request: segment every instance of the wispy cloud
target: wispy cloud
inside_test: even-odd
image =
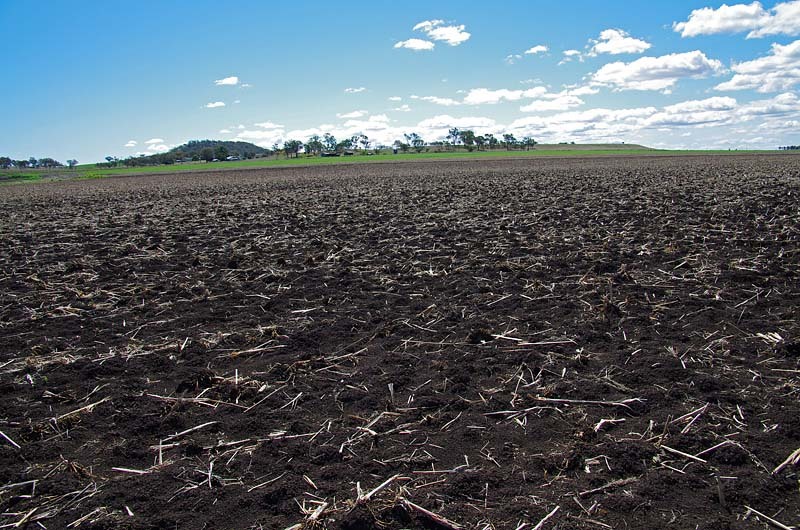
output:
[[[337,118],[346,119],[350,119],[359,118],[367,115],[369,113],[364,110],[356,110],[351,112],[343,113],[336,113]]]
[[[129,140],[124,146],[124,147],[129,148],[136,147],[137,145],[137,141],[135,140]]]
[[[153,138],[144,142],[144,144],[149,145],[164,143],[164,140],[160,138]]]
[[[534,55],[541,54],[545,53],[549,51],[549,47],[545,45],[536,45],[523,52],[526,55]]]
[[[214,84],[218,86],[232,85],[236,85],[240,82],[238,76],[232,76],[219,79],[214,81]]]
[[[366,88],[362,86],[363,87],[349,87],[344,89],[344,92],[350,94],[360,93],[366,91]]]
[[[435,45],[433,42],[421,39],[416,38],[413,38],[397,42],[394,46],[394,48],[404,48],[416,51],[429,51],[434,49]]]
[[[205,108],[214,108],[225,107],[225,103],[220,101],[215,101],[217,102],[210,102],[205,105]]]

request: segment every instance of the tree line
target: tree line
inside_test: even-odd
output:
[[[800,150],[800,146],[796,145],[790,145],[788,146],[781,146],[777,149],[782,150]]]
[[[433,147],[442,150],[455,150],[462,147],[470,152],[475,151],[499,149],[503,148],[507,150],[524,148],[526,150],[533,148],[537,143],[532,137],[527,136],[519,140],[511,133],[502,134],[499,138],[492,134],[477,135],[473,130],[453,128],[448,131],[446,140],[427,142],[416,132],[404,134],[403,140],[396,140],[391,147],[395,151],[407,152],[412,149],[418,153]],[[298,157],[301,150],[310,155],[327,156],[338,156],[360,148],[365,151],[369,150],[372,142],[365,134],[357,134],[339,141],[330,133],[326,133],[322,136],[313,135],[304,142],[296,139],[286,140],[281,147],[278,143],[273,145],[273,153],[283,152],[288,157]],[[387,147],[378,144],[375,148],[376,152]]]
[[[56,168],[65,167],[65,165],[57,160],[47,157],[38,159],[34,157],[31,157],[27,159],[15,160],[6,156],[0,156],[0,169],[6,169],[15,168],[19,169],[38,168]],[[67,166],[71,168],[75,167],[78,163],[78,160],[71,159],[67,161]]]

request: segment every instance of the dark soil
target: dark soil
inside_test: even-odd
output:
[[[800,444],[800,158],[788,156],[483,161],[347,166],[116,178],[0,188],[0,513],[0,525],[28,528],[322,528],[339,529],[464,528],[529,529],[558,507],[543,529],[767,529],[763,514],[789,526],[800,523],[797,464],[772,473]]]

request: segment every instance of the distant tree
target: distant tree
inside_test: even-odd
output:
[[[425,143],[423,139],[419,134],[415,133],[411,133],[409,134],[404,134],[407,143],[414,148],[417,153],[420,153],[424,149]]]
[[[450,141],[453,146],[457,146],[461,136],[459,129],[455,127],[452,127],[454,128],[448,130],[448,133],[447,137]]]
[[[200,152],[200,158],[205,161],[207,162],[211,162],[214,158],[214,150],[210,147],[204,147]]]
[[[214,153],[215,157],[219,160],[224,160],[229,156],[229,152],[227,148],[225,146],[221,145],[215,149]]]
[[[536,143],[535,139],[529,136],[525,136],[522,141],[522,145],[525,146],[525,150],[527,151],[534,147]]]
[[[338,144],[335,137],[329,133],[325,133],[323,137],[323,145],[325,150],[329,152],[335,152]]]
[[[291,154],[294,154],[294,157],[297,158],[300,149],[302,148],[303,144],[301,141],[295,140],[289,140],[284,143],[283,149],[288,159]]]
[[[496,148],[499,143],[498,139],[492,134],[486,134],[485,137],[490,150]]]
[[[1,157],[0,158],[0,168],[5,169],[6,169],[10,168],[13,162],[11,158],[9,157],[3,156]]]
[[[27,160],[16,160],[14,161],[13,162],[14,166],[20,169],[23,169],[28,167],[29,165],[29,161]]]
[[[61,167],[64,165],[57,160],[47,157],[39,160],[37,164],[41,167],[48,168]]]
[[[513,134],[507,133],[503,135],[503,139],[506,149],[509,150],[518,143],[517,142],[517,141]]]
[[[363,134],[359,134],[358,141],[361,145],[363,150],[368,150],[371,142],[370,141],[367,135]]]
[[[478,150],[480,151],[485,144],[486,142],[485,136],[481,135],[480,136],[476,136],[474,140]]]
[[[320,154],[323,150],[324,147],[320,136],[315,134],[310,137],[307,141],[305,145],[305,149],[307,153],[312,154]]]
[[[34,157],[30,157],[28,160],[28,166],[32,168],[34,168],[38,167],[38,160]]]
[[[69,167],[70,168],[74,168],[78,163],[79,162],[75,159],[69,159],[68,161],[67,159],[67,163]]]
[[[459,137],[461,141],[467,148],[471,153],[474,149],[475,141],[475,135],[474,131],[470,130],[464,130],[459,132]]]
[[[409,150],[410,146],[408,143],[401,142],[400,140],[396,140],[393,145],[395,149],[399,149],[404,153],[405,153]]]
[[[343,140],[336,145],[336,151],[339,152],[346,150],[351,149],[354,147],[354,143],[352,138],[348,138],[344,140]]]

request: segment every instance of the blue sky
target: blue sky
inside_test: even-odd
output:
[[[462,2],[381,2],[337,6],[328,2],[278,3],[251,1],[60,1],[0,1],[0,52],[5,67],[0,93],[4,125],[0,130],[0,154],[18,158],[50,156],[84,162],[162,151],[191,139],[241,139],[267,146],[328,131],[341,138],[361,131],[377,143],[388,144],[410,131],[428,140],[440,139],[451,126],[474,129],[478,134],[510,132],[545,142],[628,142],[660,147],[767,148],[799,143],[800,107],[800,0],[724,4],[704,1],[604,2],[575,0],[569,3],[513,1],[494,4]]]

